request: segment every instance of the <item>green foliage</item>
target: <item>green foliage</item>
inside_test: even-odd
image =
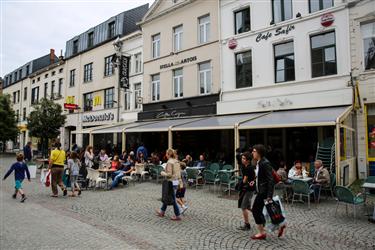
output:
[[[28,129],[31,136],[40,138],[49,139],[56,138],[60,133],[60,128],[65,124],[66,116],[62,114],[62,106],[50,100],[43,97],[38,104],[34,106],[34,111],[31,112],[28,118]]]
[[[8,140],[14,140],[18,134],[19,132],[17,126],[16,117],[15,113],[11,107],[11,103],[9,95],[0,94],[0,118],[1,116],[0,123],[0,141],[4,142]]]

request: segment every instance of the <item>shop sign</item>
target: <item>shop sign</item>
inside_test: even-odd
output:
[[[160,69],[164,69],[175,66],[182,64],[183,64],[195,61],[197,60],[197,57],[195,56],[187,58],[181,60],[165,64],[161,65],[160,64]]]
[[[335,19],[333,14],[331,13],[328,13],[324,14],[321,18],[321,25],[325,27],[328,27],[332,25]]]
[[[238,44],[236,39],[234,38],[233,38],[229,40],[228,43],[228,48],[232,50],[236,48]]]
[[[64,103],[64,109],[71,110],[73,110],[78,109],[78,105],[73,103]]]
[[[156,117],[157,119],[164,118],[179,118],[187,115],[185,114],[187,113],[182,112],[178,112],[175,110],[174,110],[170,112],[164,111],[166,112],[161,112],[157,114],[156,113]]]
[[[295,27],[294,25],[286,25],[288,26],[278,28],[273,32],[259,33],[256,38],[256,42],[259,42],[263,40],[267,41],[270,38],[274,36],[287,35],[296,28]]]
[[[123,55],[120,57],[119,74],[119,84],[120,88],[129,89],[129,67],[130,57],[124,56]]]
[[[89,122],[106,121],[110,121],[114,120],[115,115],[111,112],[106,112],[108,113],[93,115],[83,115],[82,120],[82,122]]]

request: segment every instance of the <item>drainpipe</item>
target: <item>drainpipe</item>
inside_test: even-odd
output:
[[[219,70],[219,75],[220,87],[219,102],[222,102],[223,90],[222,70],[222,49],[221,24],[221,20],[220,3],[222,1],[217,1],[218,17],[218,33],[219,39],[218,37],[219,49],[219,65],[220,63]]]
[[[173,148],[173,133],[171,129],[172,129],[172,126],[169,126],[168,129],[168,147],[169,149]]]
[[[125,129],[126,128],[122,129],[122,152],[125,150],[126,146],[126,138]]]
[[[92,131],[90,131],[89,134],[89,145],[93,146],[93,141],[94,143]]]
[[[236,123],[234,127],[234,148],[235,146],[234,155],[234,162],[235,170],[238,170],[239,168],[238,163],[236,159],[236,149],[240,147],[239,136],[239,123]],[[240,172],[235,172],[238,173]]]
[[[335,137],[335,157],[336,175],[336,183],[339,185],[341,185],[341,177],[340,158],[340,124],[339,119],[336,120]]]

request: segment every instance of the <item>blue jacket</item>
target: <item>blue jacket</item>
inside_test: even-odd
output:
[[[30,149],[30,147],[26,145],[23,149],[24,157],[27,161],[31,161],[32,157],[31,147]]]
[[[25,178],[25,172],[26,172],[28,180],[30,180],[30,173],[27,166],[24,162],[17,162],[13,164],[12,165],[11,167],[5,175],[3,179],[5,180],[14,170],[15,172],[15,180],[24,180]]]

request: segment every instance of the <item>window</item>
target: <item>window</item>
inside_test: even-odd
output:
[[[89,64],[84,65],[84,82],[87,82],[92,81],[92,69],[93,69],[92,67],[93,63],[89,63]]]
[[[104,108],[113,108],[114,94],[114,88],[110,88],[105,90],[105,94],[104,98],[105,96],[104,103]]]
[[[274,46],[275,62],[275,81],[276,83],[281,82],[291,81],[295,80],[295,75],[294,54],[294,48],[293,41],[285,43],[281,44],[279,44]]]
[[[22,100],[27,100],[27,93],[28,95],[27,91],[27,87],[25,87],[24,90],[24,99]]]
[[[15,104],[17,99],[17,92],[15,92],[17,91],[13,92],[13,104]]]
[[[63,72],[63,68],[60,68],[59,71],[59,73],[62,73]]]
[[[199,64],[199,76],[200,90],[200,94],[207,94],[211,93],[211,87],[212,83],[211,76],[211,66],[210,62],[206,62]]]
[[[157,58],[160,57],[160,34],[157,34],[152,36],[152,56],[153,58]]]
[[[336,54],[335,37],[335,32],[328,32],[330,33],[318,34],[320,35],[311,36],[311,51],[312,73],[312,77],[326,76],[338,73],[337,72]]]
[[[139,73],[142,72],[142,55],[141,53],[137,53],[137,55],[136,53],[134,57],[135,59],[135,73]]]
[[[368,104],[367,107],[367,114],[368,112],[367,119],[367,132],[366,130],[368,140],[367,145],[368,158],[373,159],[375,159],[375,105],[373,104]]]
[[[287,20],[292,19],[292,0],[272,0],[272,4],[273,20],[275,23]]]
[[[22,119],[24,122],[26,119],[26,108],[23,108],[23,112]]]
[[[125,91],[124,100],[124,110],[129,110],[131,109],[130,104],[131,106],[131,99],[130,101],[131,96],[131,92],[127,91]]]
[[[9,84],[13,83],[12,82],[12,75],[9,75]]]
[[[156,101],[160,100],[160,76],[158,73],[157,75],[153,75],[152,78],[152,92],[151,90],[152,96],[152,101]]]
[[[28,64],[26,67],[26,75],[30,74],[30,66]]]
[[[48,83],[45,83],[44,86],[44,98],[47,98],[48,88]]]
[[[15,72],[14,75],[14,80],[16,83],[17,79],[17,72]]]
[[[69,85],[70,87],[74,87],[75,83],[75,69],[71,70],[70,71],[70,80]]]
[[[33,85],[35,83],[35,79],[33,79],[32,82]]]
[[[48,78],[48,74],[45,74],[45,78]]]
[[[52,81],[51,84],[51,92],[50,99],[53,100],[54,99],[55,87],[55,81]]]
[[[115,35],[115,23],[114,21],[108,24],[108,39],[114,37]]]
[[[173,79],[174,97],[176,98],[183,97],[183,69],[181,68],[182,69],[177,69],[173,71]]]
[[[94,43],[94,32],[90,32],[89,34],[88,32],[88,42],[87,47],[89,48],[93,47]]]
[[[104,76],[111,76],[113,73],[113,67],[112,63],[113,55],[110,56],[106,57],[105,58],[105,63]]]
[[[20,69],[19,72],[19,80],[22,79],[22,69]]]
[[[84,105],[84,111],[91,111],[93,107],[93,95],[92,93],[88,93],[83,95]]]
[[[250,8],[247,8],[237,11],[234,13],[235,17],[235,34],[238,34],[249,31],[251,30],[250,17]]]
[[[235,55],[236,63],[236,88],[251,87],[252,85],[252,55],[251,51],[247,51],[245,52],[239,53]]]
[[[38,103],[39,99],[39,87],[36,87],[32,89],[31,102],[31,104],[35,104]]]
[[[18,90],[17,93],[17,103],[21,102],[20,101],[20,90]]]
[[[173,44],[174,52],[177,52],[181,50],[182,49],[183,31],[183,27],[184,26],[180,25],[174,28],[173,29]]]
[[[198,21],[199,23],[199,44],[205,43],[209,41],[210,35],[210,15],[205,15],[207,16],[200,17]]]
[[[38,83],[40,81],[40,77],[38,77],[37,79]]]
[[[52,71],[51,75],[54,76],[56,72],[54,71]]]
[[[328,8],[333,7],[333,0],[309,0],[309,7],[310,13],[311,13]]]
[[[375,22],[374,22],[362,25],[361,26],[361,30],[363,39],[364,51],[364,62],[365,70],[375,69]]]
[[[61,78],[59,79],[58,92],[58,97],[62,97],[62,91],[63,83],[63,79]]]
[[[16,110],[16,121],[19,122],[20,120],[20,114],[19,110]]]
[[[74,40],[76,41],[73,41],[73,55],[78,53],[78,40]]]
[[[140,97],[141,99],[142,94],[141,96],[141,83],[138,83],[134,84],[134,95],[135,109],[140,109],[142,105],[137,102]]]

